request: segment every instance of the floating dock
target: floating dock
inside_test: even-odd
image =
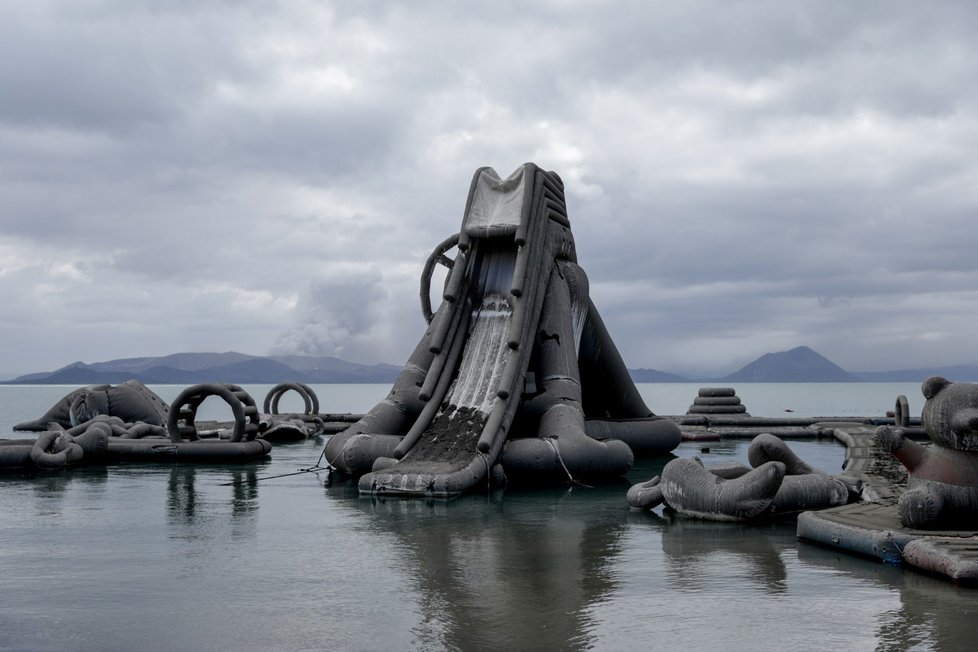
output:
[[[890,452],[875,445],[875,429],[881,425],[893,425],[893,418],[831,417],[767,418],[732,415],[690,413],[686,415],[672,417],[680,426],[684,441],[704,441],[735,438],[751,438],[765,431],[785,439],[834,438],[847,447],[843,473],[863,481],[863,501],[825,510],[805,512],[798,516],[797,534],[799,538],[819,545],[945,577],[961,585],[978,587],[978,530],[917,530],[903,527],[898,513],[897,502],[906,487],[908,473]],[[927,436],[917,419],[902,428],[908,436],[926,441]]]
[[[849,424],[823,424],[827,428],[832,428],[837,439],[847,444],[847,458],[844,473],[864,480],[864,502],[813,512],[805,512],[798,517],[798,537],[821,545],[944,576],[961,585],[978,586],[978,530],[916,530],[902,526],[897,508],[897,500],[906,483],[907,473],[890,453],[877,447],[874,440],[874,428]]]

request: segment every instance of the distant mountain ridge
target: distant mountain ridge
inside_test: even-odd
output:
[[[279,356],[255,356],[236,352],[210,353],[183,352],[165,356],[129,358],[93,363],[74,362],[54,371],[26,374],[0,384],[62,384],[66,385],[117,384],[134,378],[148,384],[189,384],[224,382],[260,384],[286,382],[300,382],[317,384],[340,383],[393,383],[402,367],[389,364],[362,365],[330,356],[283,355]],[[628,370],[636,383],[832,382],[920,382],[931,376],[943,376],[954,381],[978,381],[978,365],[961,365],[880,372],[848,372],[807,346],[800,346],[787,351],[765,354],[732,374],[711,378],[691,378],[654,369],[641,368]]]
[[[256,356],[234,352],[219,353],[180,353],[159,357],[128,358],[88,364],[77,361],[55,371],[21,375],[5,384],[113,384],[135,379],[148,384],[193,384],[214,382],[255,383],[301,382],[306,383],[392,383],[402,367],[386,364],[366,365],[348,362],[331,356]]]

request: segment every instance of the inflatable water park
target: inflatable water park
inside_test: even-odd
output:
[[[314,390],[299,382],[277,384],[260,404],[238,385],[217,383],[189,386],[169,405],[140,381],[77,388],[43,414],[13,428],[34,436],[0,439],[0,471],[40,474],[84,465],[124,463],[248,463],[273,455],[275,446],[318,437],[325,439],[317,467],[352,481],[363,497],[449,499],[477,490],[521,486],[621,484],[638,457],[663,459],[662,473],[622,489],[622,508],[640,512],[663,508],[681,518],[737,522],[796,519],[799,539],[939,575],[965,585],[978,584],[978,385],[931,377],[922,383],[922,417],[910,418],[907,397],[897,396],[891,414],[862,417],[753,418],[731,387],[702,387],[684,415],[656,415],[643,400],[589,292],[588,277],[578,260],[561,177],[528,162],[504,179],[488,166],[474,173],[458,232],[436,245],[420,273],[421,310],[427,325],[387,396],[364,414],[322,413]],[[675,457],[671,452],[683,441],[703,442],[749,438],[748,464],[706,465],[697,458]],[[845,464],[838,474],[812,467],[790,448],[791,439],[830,437],[847,446]],[[199,406],[211,396],[227,404],[232,420],[215,423],[198,419]],[[294,392],[302,402],[302,412],[280,414],[281,398]],[[446,267],[437,308],[430,299],[436,267]]]

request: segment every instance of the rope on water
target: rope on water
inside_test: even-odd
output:
[[[586,488],[595,488],[592,486],[584,483],[574,478],[567,467],[562,458],[554,438],[550,437],[542,437],[541,439],[549,444],[553,449],[557,458],[566,474],[569,481],[572,485],[579,486]]]
[[[252,481],[257,482],[274,479],[293,476],[308,473],[322,471],[327,471],[330,476],[336,467],[325,457],[325,446],[315,465],[307,468],[300,468],[295,472],[257,478]],[[236,480],[230,482],[218,484],[218,486],[234,486],[246,480]],[[320,462],[325,459],[326,461],[326,466],[320,466]]]

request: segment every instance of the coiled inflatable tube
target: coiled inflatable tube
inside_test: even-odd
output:
[[[44,469],[53,469],[62,468],[80,461],[85,456],[82,447],[74,442],[72,437],[63,431],[47,431],[40,434],[31,451],[30,458],[36,467]]]

